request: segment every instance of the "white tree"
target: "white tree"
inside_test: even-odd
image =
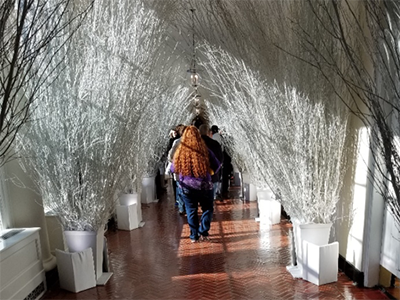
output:
[[[289,214],[301,222],[331,222],[334,215],[345,170],[343,162],[346,154],[347,113],[344,106],[333,105],[319,99],[312,100],[294,88],[267,82],[260,72],[255,72],[248,68],[244,62],[233,57],[229,53],[206,45],[204,52],[208,59],[202,64],[210,78],[211,89],[215,97],[219,98],[223,105],[210,105],[217,122],[225,125],[231,137],[228,146],[233,147],[232,152],[238,153],[246,171],[261,185],[267,183],[274,192],[280,196],[280,200]]]
[[[0,167],[15,156],[13,144],[18,133],[24,124],[29,120],[32,109],[37,105],[38,96],[37,91],[46,85],[46,81],[51,74],[57,74],[60,69],[52,63],[54,59],[54,55],[69,39],[84,18],[93,3],[89,1],[78,9],[70,0],[29,0],[25,1],[3,0],[0,4],[0,95],[1,102],[0,111]],[[71,27],[71,31],[65,32],[65,26]]]
[[[294,23],[291,27],[299,40],[303,41],[299,49],[313,54],[306,58],[298,56],[312,65],[328,80],[341,81],[347,90],[335,90],[340,97],[345,93],[353,96],[352,112],[358,116],[371,132],[371,148],[376,164],[376,174],[372,174],[371,178],[385,200],[388,208],[396,221],[396,225],[400,228],[400,182],[399,178],[400,162],[400,146],[398,137],[400,132],[399,72],[400,54],[398,44],[400,40],[400,22],[399,17],[400,7],[398,1],[370,1],[354,2],[342,1],[322,2],[307,0],[308,14],[321,29],[321,34],[325,36],[326,40],[335,41],[337,48],[326,49],[323,44],[316,43],[310,39],[309,28],[302,27],[300,23]],[[341,56],[340,60],[333,59],[338,51]],[[334,78],[330,77],[334,69]]]
[[[57,214],[65,230],[96,230],[106,221],[114,208],[116,193],[126,187],[133,175],[140,178],[147,162],[142,160],[139,153],[134,151],[143,149],[134,145],[142,142],[139,130],[143,123],[149,121],[145,118],[158,95],[155,68],[165,35],[166,25],[147,4],[141,1],[126,1],[120,0],[116,2],[96,1],[87,21],[76,34],[69,45],[65,45],[57,54],[59,60],[53,63],[61,65],[65,70],[56,77],[49,76],[49,89],[39,91],[43,104],[34,111],[35,120],[21,139],[20,145],[26,154],[25,161],[35,173],[33,177],[42,194],[45,206]],[[153,2],[167,14],[173,10],[173,1]]]

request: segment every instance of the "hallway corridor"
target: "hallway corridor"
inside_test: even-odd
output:
[[[131,231],[115,231],[110,228],[106,234],[108,242],[110,264],[113,275],[105,286],[99,286],[76,294],[59,289],[57,282],[45,295],[43,299],[261,299],[390,299],[378,289],[357,288],[343,273],[339,273],[338,282],[317,287],[309,282],[298,279],[293,279],[285,267],[290,264],[290,251],[288,233],[291,226],[288,222],[284,221],[268,230],[260,230],[255,218],[257,214],[257,202],[242,202],[237,196],[237,190],[231,190],[231,199],[216,202],[213,221],[211,227],[211,242],[191,243],[189,236],[189,229],[185,216],[180,216],[174,205],[173,199],[165,193],[158,203],[142,205],[145,227]]]

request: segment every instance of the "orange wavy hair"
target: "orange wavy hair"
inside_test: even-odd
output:
[[[208,149],[205,143],[201,137],[199,130],[194,126],[188,126],[185,130],[182,137],[179,145],[174,156],[174,162],[175,172],[180,174],[184,176],[205,177],[209,171],[209,166],[210,168]]]

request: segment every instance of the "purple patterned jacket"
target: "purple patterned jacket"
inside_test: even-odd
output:
[[[183,176],[179,173],[179,182],[182,187],[191,189],[200,190],[212,190],[213,188],[213,183],[211,179],[211,174],[207,173],[206,177]],[[208,149],[209,153],[209,156],[210,166],[214,173],[218,172],[221,167],[221,162],[217,159],[212,151]],[[171,172],[175,174],[175,170],[174,165],[172,162],[171,168]]]

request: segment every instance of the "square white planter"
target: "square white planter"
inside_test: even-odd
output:
[[[259,217],[260,225],[265,225],[267,227],[274,224],[279,224],[281,220],[281,204],[277,201],[275,199],[273,192],[269,189],[257,189],[257,196],[259,213]]]
[[[318,282],[319,285],[332,278],[330,270],[333,265],[337,265],[332,269],[332,273],[336,273],[336,280],[330,281],[329,282],[337,281],[338,259],[338,253],[336,258],[333,258],[335,249],[335,243],[329,244],[334,246],[328,247],[327,248],[332,224],[316,224],[312,223],[308,224],[300,224],[293,220],[293,231],[295,242],[295,249],[297,261],[297,266],[291,266],[286,268],[294,278],[302,278],[311,282]],[[320,249],[328,249],[326,250],[320,250],[323,252],[319,256],[315,255],[315,257],[323,257],[323,259],[314,261],[311,253],[319,252],[318,247],[323,247]],[[320,274],[323,274],[324,277],[320,279]],[[303,273],[305,269],[307,273]],[[311,244],[315,246],[310,246]],[[309,263],[312,265],[307,265]]]
[[[93,255],[92,248],[88,248],[82,251],[73,253],[62,251],[56,248],[57,265],[60,283],[60,288],[76,293],[96,286],[96,278],[94,266],[94,260]]]
[[[251,183],[250,177],[248,173],[242,173],[242,181],[243,187],[244,199],[248,201],[256,201],[257,199],[257,190],[256,186]]]
[[[278,201],[270,199],[271,200],[258,199],[259,216],[260,222],[260,223],[264,223],[272,225],[275,224],[279,224],[281,220],[281,205]]]
[[[106,283],[113,274],[110,272],[103,272],[103,265],[104,261],[109,261],[105,256],[107,255],[105,244],[104,229],[103,225],[97,232],[85,231],[64,231],[65,240],[68,247],[69,252],[80,252],[89,248],[91,248],[93,252],[93,259],[97,284],[98,285],[105,285]]]
[[[124,194],[120,195],[119,199],[121,207],[122,206],[128,206],[134,204],[136,204],[136,212],[138,223],[138,224],[142,221],[142,217],[141,200],[140,202],[141,195],[136,192],[133,192],[129,194]]]
[[[117,205],[116,208],[118,227],[118,229],[125,230],[132,230],[138,228],[139,226],[140,221],[138,220],[137,205],[136,203],[135,203],[128,206]]]
[[[338,269],[339,247],[338,242],[320,246],[303,240],[303,279],[313,283],[317,285],[321,285],[337,281]]]
[[[142,181],[141,202],[146,204],[154,202],[158,202],[158,200],[156,197],[156,193],[155,176],[150,176],[152,177],[143,177]]]
[[[243,189],[244,195],[245,200],[250,201],[256,201],[257,199],[257,193],[256,188],[253,184],[244,182],[243,184],[244,190]]]

